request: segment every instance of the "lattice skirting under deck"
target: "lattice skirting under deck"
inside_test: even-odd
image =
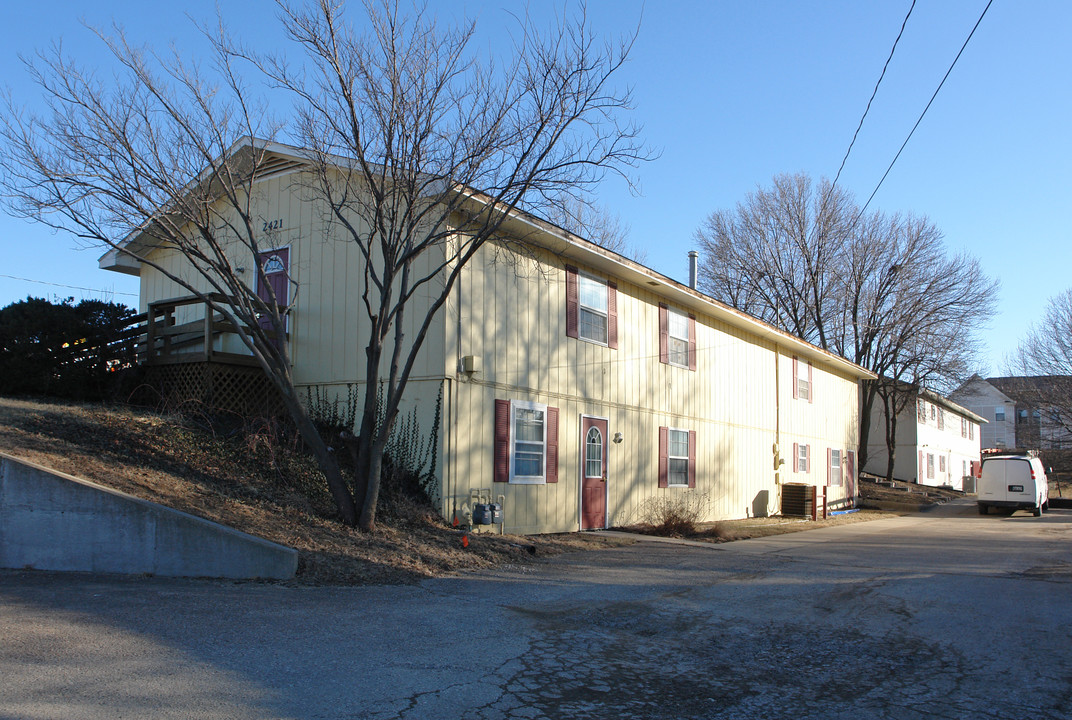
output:
[[[206,411],[235,413],[247,417],[272,417],[284,414],[284,408],[277,392],[260,368],[238,366],[207,362],[197,362],[171,365],[151,366],[146,368],[147,395],[155,396],[155,402],[168,409],[176,409],[184,405],[194,403],[201,405]]]

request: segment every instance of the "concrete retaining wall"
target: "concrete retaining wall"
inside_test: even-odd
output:
[[[0,567],[197,577],[289,579],[294,576],[297,565],[297,551],[179,511],[175,510],[2,454],[0,454]]]

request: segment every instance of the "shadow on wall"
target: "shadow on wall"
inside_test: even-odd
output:
[[[752,501],[752,517],[768,517],[769,513],[769,490],[760,490]]]

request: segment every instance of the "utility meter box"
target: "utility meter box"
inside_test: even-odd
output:
[[[474,505],[473,514],[473,525],[481,524],[483,525],[498,524],[502,522],[502,505],[499,503],[480,503]]]

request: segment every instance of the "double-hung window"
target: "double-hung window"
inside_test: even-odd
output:
[[[669,427],[659,427],[659,487],[695,487],[696,477],[696,431]]]
[[[511,422],[512,434],[512,460],[510,476],[510,482],[527,483],[544,482],[544,477],[546,438],[546,405],[535,403],[514,402],[511,407],[512,413]]]
[[[794,463],[793,468],[794,472],[810,472],[810,445],[801,443],[794,443],[793,460]]]
[[[579,310],[578,325],[578,331],[580,338],[607,345],[608,337],[608,318],[607,287],[605,283],[580,274],[578,281]]]
[[[1004,422],[1006,418],[1005,417],[1005,406],[997,406],[995,409],[995,422]]]
[[[670,364],[685,367],[689,367],[689,324],[687,315],[676,310],[670,309],[668,317],[668,347]]]
[[[659,346],[660,362],[696,371],[697,367],[696,350],[696,316],[669,307],[665,303],[659,303]]]
[[[793,360],[793,397],[797,399],[801,399],[813,402],[812,369],[812,363],[809,361],[804,361],[794,357]]]
[[[842,483],[842,455],[840,449],[829,449],[828,454],[829,461],[828,466],[828,485],[833,486],[840,486]]]
[[[495,400],[494,452],[494,481],[524,484],[540,484],[557,482],[558,468],[558,409],[538,402]]]
[[[675,486],[684,487],[689,486],[688,475],[689,445],[689,431],[670,428],[668,432],[668,484],[671,488]]]
[[[589,275],[580,273],[576,267],[566,266],[566,326],[567,336],[607,346],[612,349],[617,348],[617,285],[612,281],[605,281]]]

